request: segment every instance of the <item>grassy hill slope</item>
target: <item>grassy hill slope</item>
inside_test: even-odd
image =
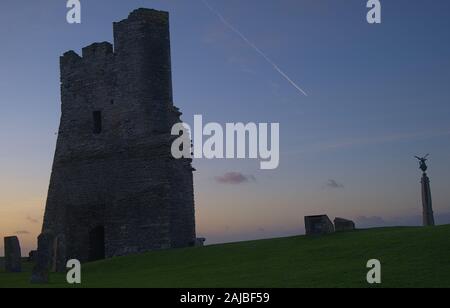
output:
[[[82,270],[82,287],[275,287],[368,287],[366,280],[366,264],[369,259],[379,259],[382,263],[382,287],[450,287],[450,225],[431,228],[389,228],[364,230],[347,233],[339,233],[321,237],[296,237],[208,246],[203,248],[194,248],[156,252],[140,255],[112,259],[83,265]],[[7,274],[0,271],[0,287],[29,287],[28,281],[30,276],[31,265],[27,264],[25,268],[26,272],[19,274]],[[51,287],[66,287],[65,275],[53,274]]]

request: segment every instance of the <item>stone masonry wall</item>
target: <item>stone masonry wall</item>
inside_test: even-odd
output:
[[[131,13],[128,19],[114,24],[114,46],[107,42],[94,44],[82,49],[82,57],[70,50],[61,57],[61,81],[62,113],[44,221],[43,231],[52,231],[56,236],[64,235],[65,258],[76,258],[82,261],[89,261],[93,244],[91,231],[98,227],[104,227],[105,257],[109,257],[143,252],[151,250],[190,246],[195,242],[195,222],[192,168],[190,160],[174,160],[170,153],[171,141],[170,130],[173,124],[180,122],[181,113],[173,105],[170,51],[169,18],[168,13],[145,9],[140,9]],[[96,119],[101,118],[101,132],[96,131]]]

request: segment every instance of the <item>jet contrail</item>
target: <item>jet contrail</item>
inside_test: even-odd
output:
[[[209,10],[220,19],[223,24],[236,34],[253,49],[260,55],[285,79],[296,89],[300,92],[305,96],[308,96],[306,92],[299,86],[285,73],[280,69],[278,65],[271,60],[268,56],[253,43],[241,32],[224,18],[222,14],[215,9],[209,4],[207,0],[201,0]]]

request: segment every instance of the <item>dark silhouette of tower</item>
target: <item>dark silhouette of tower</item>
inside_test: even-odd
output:
[[[54,235],[58,260],[76,259],[86,261],[162,249],[184,247],[195,244],[195,223],[192,161],[188,159],[175,160],[171,154],[171,127],[180,121],[181,112],[173,105],[171,69],[169,18],[168,13],[147,9],[138,9],[130,14],[128,18],[114,24],[114,46],[107,42],[94,44],[84,48],[81,57],[72,50],[61,56],[61,79],[62,113],[43,226],[43,233]]]

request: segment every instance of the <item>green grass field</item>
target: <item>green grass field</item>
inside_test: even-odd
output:
[[[366,264],[369,259],[379,259],[382,264],[382,287],[450,287],[450,225],[431,228],[389,228],[365,230],[313,238],[297,237],[228,244],[186,249],[155,252],[146,254],[112,259],[83,265],[82,270],[82,287],[175,287],[179,288],[248,287],[369,287],[366,281]],[[20,274],[12,274],[0,272],[0,287],[30,287],[29,280],[32,265],[25,263],[25,272]],[[51,278],[51,284],[43,287],[69,287],[65,282],[65,275],[53,274]]]

